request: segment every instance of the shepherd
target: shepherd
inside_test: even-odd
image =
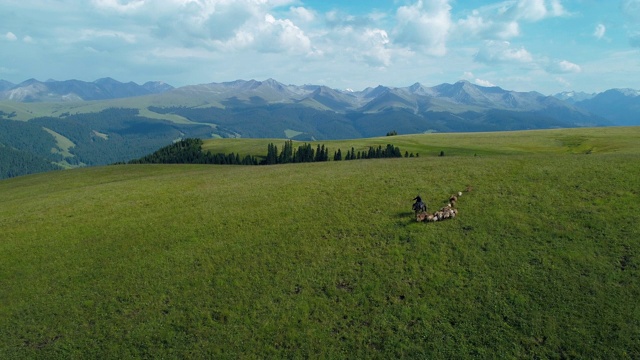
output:
[[[419,194],[413,199],[415,202],[413,205],[413,209],[416,213],[416,214],[420,212],[425,212],[427,211],[427,207],[425,203],[422,200]]]

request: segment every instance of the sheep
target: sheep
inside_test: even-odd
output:
[[[432,214],[425,211],[422,211],[416,214],[416,222],[431,222],[442,221],[442,220],[455,218],[458,214],[458,209],[455,207],[459,197],[463,194],[459,192],[450,196],[448,204]]]

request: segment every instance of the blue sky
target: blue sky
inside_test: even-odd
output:
[[[159,80],[177,86],[244,79],[264,80],[271,78],[287,84],[322,84],[335,88],[361,90],[371,85],[408,86],[416,82],[428,86],[465,80],[484,86],[499,86],[508,90],[527,91],[533,90],[548,94],[571,90],[597,92],[612,88],[640,88],[640,0],[473,0],[380,0],[366,1],[234,0],[3,0],[0,7],[0,78],[16,83],[30,78],[63,80],[76,79],[91,81],[104,77],[112,77],[122,82]]]

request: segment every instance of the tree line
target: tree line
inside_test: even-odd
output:
[[[295,148],[292,140],[287,140],[279,151],[278,147],[270,142],[267,147],[267,155],[261,160],[254,156],[247,155],[243,157],[236,153],[217,153],[213,154],[209,151],[205,152],[202,150],[203,140],[195,138],[184,139],[162,148],[151,154],[128,162],[130,164],[169,163],[176,163],[238,165],[268,165],[292,163],[319,162],[330,160],[328,147],[323,144],[318,144],[315,149],[311,144],[305,143]],[[368,151],[356,151],[353,147],[344,155],[344,160],[403,157],[400,149],[388,143],[387,146],[369,147]],[[333,155],[333,161],[343,160],[342,150],[338,149]],[[415,155],[405,152],[405,157],[412,157]]]
[[[203,141],[197,138],[187,138],[179,141],[168,146],[164,147],[149,155],[143,157],[139,159],[135,159],[128,162],[130,164],[157,164],[161,163],[188,164],[213,164],[236,165],[258,165],[258,159],[252,156],[248,156],[242,157],[238,154],[232,152],[227,154],[220,153],[212,154],[208,151],[203,153],[202,149]]]
[[[315,162],[328,161],[329,157],[328,148],[327,149],[323,143],[322,145],[318,144],[315,151],[314,150],[311,144],[304,143],[294,150],[293,141],[288,139],[284,144],[280,153],[278,153],[278,147],[272,143],[268,143],[267,156],[261,164],[267,165],[278,164],[292,163]]]

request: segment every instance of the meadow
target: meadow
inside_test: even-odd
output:
[[[258,358],[602,358],[631,359],[640,358],[640,127],[463,134],[426,134],[325,142],[331,149],[393,144],[420,157],[259,166],[183,165],[123,165],[67,170],[0,180],[0,358]],[[410,200],[419,193],[432,211],[445,205],[449,195],[462,190],[457,218],[435,223],[416,223]],[[284,140],[219,139],[206,142],[206,150],[264,156],[269,141],[279,146]]]

